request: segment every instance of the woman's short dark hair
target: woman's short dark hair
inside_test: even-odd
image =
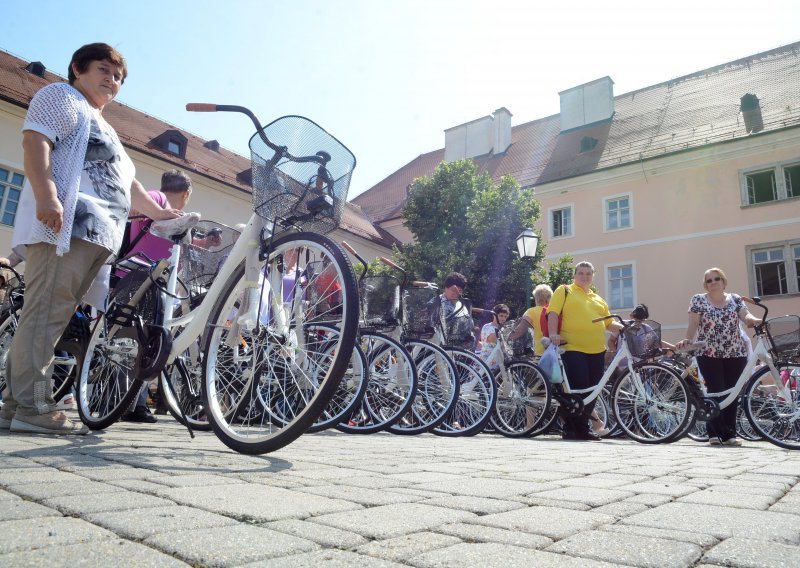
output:
[[[504,304],[498,304],[493,307],[493,311],[496,315],[497,314],[505,313],[506,315],[510,315],[510,310],[508,306]]]
[[[446,276],[444,283],[445,288],[455,285],[462,289],[466,288],[466,278],[463,274],[456,272],[451,272]]]
[[[121,68],[122,78],[121,84],[123,83],[128,74],[126,61],[118,51],[109,45],[104,43],[93,43],[82,46],[74,53],[68,69],[68,80],[70,85],[74,84],[76,77],[73,67],[77,68],[77,71],[82,73],[86,71],[92,61],[107,61]]]
[[[160,190],[163,192],[169,192],[180,193],[188,190],[192,187],[191,180],[187,174],[182,171],[175,169],[162,173]]]
[[[649,319],[649,311],[646,305],[642,304],[638,304],[631,312],[631,318],[638,320],[642,320]]]

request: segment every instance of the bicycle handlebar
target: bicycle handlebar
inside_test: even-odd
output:
[[[607,316],[604,316],[592,319],[592,323],[597,323],[605,320],[608,319],[614,318],[618,320],[624,327],[628,327],[630,325],[626,325],[624,319],[620,316],[617,314],[611,314]]]
[[[0,269],[7,269],[11,271],[18,280],[22,281],[23,279],[22,275],[18,272],[12,266],[4,264],[0,264]]]
[[[341,241],[341,244],[344,249],[348,252],[354,256],[358,257],[358,255],[356,251],[345,241]]]
[[[685,346],[681,348],[675,347],[673,350],[678,353],[690,353],[698,350],[703,349],[707,346],[707,341],[697,341],[699,342],[690,343]]]
[[[391,260],[387,258],[383,257],[378,257],[379,261],[389,267],[399,271],[403,273],[405,273],[405,271],[398,265]]]
[[[363,267],[363,269],[358,279],[359,283],[363,281],[368,271],[368,265],[365,259],[359,255],[355,249],[345,241],[342,241],[341,244],[343,248],[344,248],[360,262]]]
[[[436,284],[434,283],[423,281],[413,281],[409,283],[412,287],[423,288],[436,288]]]

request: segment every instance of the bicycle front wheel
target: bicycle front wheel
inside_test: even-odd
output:
[[[519,361],[510,363],[506,368],[504,373],[497,374],[498,384],[498,395],[496,408],[491,420],[495,429],[506,437],[517,437],[528,436],[538,428],[547,415],[551,397],[550,385],[538,366],[528,362]]]
[[[691,415],[691,404],[687,388],[680,375],[667,366],[654,363],[637,366],[632,373],[628,372],[616,381],[612,394],[612,409],[622,430],[631,438],[640,443],[663,443],[673,441],[680,433],[684,432]]]
[[[446,436],[466,436],[475,435],[482,431],[490,419],[495,408],[497,396],[497,385],[490,369],[480,357],[466,350],[453,347],[444,347],[445,351],[454,362],[457,368],[460,387],[459,396],[453,409],[440,426],[432,430],[435,434]]]
[[[206,337],[203,386],[207,415],[215,433],[223,443],[235,451],[248,454],[261,454],[277,450],[294,441],[315,421],[327,405],[348,368],[354,348],[358,319],[358,300],[354,276],[349,259],[334,241],[317,233],[300,232],[279,236],[274,240],[261,274],[258,323],[247,329],[239,324],[240,308],[244,307],[246,298],[252,299],[251,284],[246,281],[244,262],[235,270],[216,302],[209,322],[211,331]]]
[[[776,365],[777,373],[773,373],[766,365],[754,374],[745,387],[742,400],[746,415],[756,433],[779,447],[796,450],[800,448],[800,363],[780,363]]]

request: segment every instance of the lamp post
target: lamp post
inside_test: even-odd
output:
[[[531,308],[531,275],[533,268],[533,262],[536,255],[539,237],[531,228],[525,228],[516,239],[516,243],[519,255],[521,259],[529,259],[528,272],[526,279],[526,304],[527,308]]]

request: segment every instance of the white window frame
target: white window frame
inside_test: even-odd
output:
[[[602,199],[603,222],[604,232],[614,232],[633,229],[634,225],[634,216],[633,197],[632,193],[623,193],[621,194],[606,196]],[[610,228],[608,224],[609,202],[625,198],[628,198],[629,225],[624,227]]]
[[[632,310],[638,304],[637,291],[637,264],[635,260],[628,260],[611,263],[604,265],[605,298],[608,303],[611,310]],[[632,306],[612,306],[610,297],[611,291],[611,285],[610,270],[616,268],[628,267],[629,265],[631,269]]]
[[[575,219],[575,210],[574,203],[568,203],[548,208],[547,216],[548,230],[549,239],[554,240],[569,238],[573,237],[575,234],[575,228],[576,224]],[[569,210],[571,223],[570,229],[570,233],[558,236],[554,235],[553,213],[562,210]]]
[[[779,203],[786,200],[793,199],[800,199],[800,195],[789,197],[785,181],[785,176],[784,169],[788,167],[800,166],[800,160],[796,158],[782,161],[776,163],[764,164],[739,170],[740,194],[742,207],[756,207]],[[749,198],[747,184],[747,175],[765,172],[772,171],[775,181],[775,190],[777,197],[775,200],[758,203],[749,203]]]
[[[749,287],[751,295],[758,295],[758,290],[756,278],[755,264],[753,260],[753,253],[761,251],[779,248],[783,250],[783,260],[787,283],[787,292],[783,294],[769,295],[764,297],[781,298],[800,295],[800,283],[798,283],[798,276],[794,253],[794,247],[800,247],[800,238],[762,243],[745,247]]]
[[[0,180],[0,181],[6,188],[0,200],[0,226],[10,227],[14,227],[16,222],[19,209],[14,213],[14,224],[9,225],[1,221],[6,214],[6,205],[8,201],[8,189],[15,189],[20,191],[20,198],[26,179],[24,172],[14,167],[0,163],[0,168],[9,171],[11,175],[17,174],[23,177],[22,185],[16,185],[11,183],[11,180]],[[19,205],[19,198],[17,201],[17,205]]]

